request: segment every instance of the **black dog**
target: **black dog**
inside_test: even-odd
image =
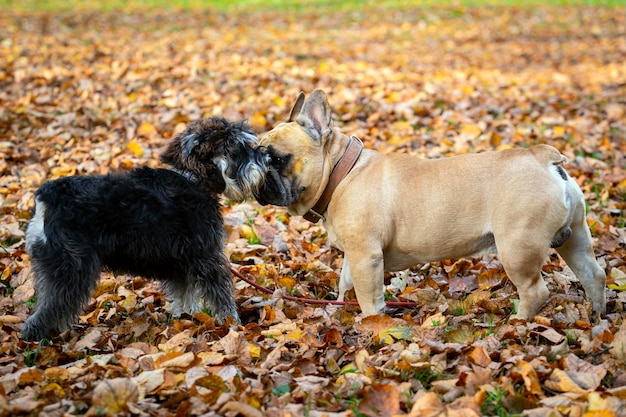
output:
[[[200,311],[198,299],[202,299],[220,323],[229,315],[239,322],[233,291],[234,287],[228,263],[223,250],[224,234],[223,221],[217,194],[222,193],[230,199],[240,201],[253,195],[267,171],[267,157],[256,145],[256,135],[245,122],[232,123],[220,118],[209,118],[190,123],[183,132],[175,136],[161,157],[162,162],[170,164],[174,169],[139,168],[130,172],[103,176],[84,176],[66,177],[44,184],[36,193],[35,214],[27,229],[26,243],[35,275],[35,287],[38,304],[37,311],[22,326],[22,337],[27,340],[38,340],[50,336],[52,331],[62,331],[73,324],[95,290],[102,268],[160,280],[171,304],[170,311],[175,315]]]

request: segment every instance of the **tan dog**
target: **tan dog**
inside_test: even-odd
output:
[[[383,154],[363,148],[353,167],[336,187],[328,205],[321,213],[331,244],[344,251],[345,257],[339,285],[339,300],[343,300],[345,292],[353,287],[364,316],[380,313],[385,309],[383,271],[398,271],[419,263],[496,253],[519,293],[520,303],[516,318],[529,319],[538,313],[550,294],[540,274],[550,248],[554,247],[572,269],[582,284],[595,312],[604,313],[606,308],[605,273],[596,261],[592,248],[592,239],[585,217],[585,204],[581,190],[561,166],[566,160],[555,148],[539,144],[529,149],[514,149],[431,160],[421,160],[405,154]],[[330,108],[323,90],[315,90],[306,101],[303,92],[298,98],[286,123],[281,123],[263,137],[260,144],[266,147],[272,158],[272,167],[257,197],[260,203],[286,206],[291,215],[305,215],[322,196],[334,167],[342,157],[352,139],[332,127]]]

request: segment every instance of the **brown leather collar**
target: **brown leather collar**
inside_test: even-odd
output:
[[[336,164],[332,171],[325,189],[317,202],[303,217],[309,221],[315,223],[321,220],[325,220],[324,216],[334,191],[337,186],[351,170],[354,166],[359,157],[364,146],[360,139],[355,136],[351,136],[345,152]]]

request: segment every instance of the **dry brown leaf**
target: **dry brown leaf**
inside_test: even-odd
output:
[[[445,409],[439,398],[435,393],[422,392],[413,398],[413,405],[410,411],[405,417],[437,417],[445,415]]]
[[[155,370],[145,371],[133,378],[133,380],[141,390],[144,393],[148,394],[157,390],[165,381],[165,368]]]
[[[81,340],[77,341],[73,348],[77,351],[80,351],[84,349],[93,349],[95,345],[99,343],[103,333],[98,330],[92,330],[85,335]]]
[[[223,406],[220,410],[220,413],[233,412],[241,415],[245,417],[264,417],[264,415],[261,411],[254,407],[248,404],[242,402],[236,401],[230,401]]]
[[[192,352],[181,353],[177,352],[173,352],[159,358],[155,363],[156,366],[163,368],[174,368],[183,369],[188,368],[193,365],[196,360],[196,355]]]
[[[482,346],[475,346],[471,351],[468,356],[469,360],[478,365],[482,367],[486,367],[492,362],[488,354],[487,354]]]
[[[362,394],[362,400],[359,404],[359,413],[369,416],[393,417],[400,411],[399,404],[400,393],[397,388],[389,384],[375,384],[365,388]]]
[[[114,379],[106,379],[97,384],[93,392],[92,401],[92,405],[87,414],[88,416],[103,415],[118,415],[128,412],[128,403],[133,403],[139,401],[139,391],[136,383],[127,378],[116,378]]]
[[[586,390],[581,387],[564,371],[560,369],[554,369],[548,380],[545,381],[545,386],[548,388],[557,392],[569,392],[579,394],[583,394],[587,392]]]
[[[512,369],[512,375],[517,375],[521,376],[524,382],[524,386],[529,393],[540,396],[543,396],[543,392],[541,386],[537,373],[530,363],[525,361],[519,361]]]
[[[164,352],[184,352],[188,346],[194,343],[194,339],[190,336],[191,334],[191,330],[187,329],[175,335],[164,343],[159,345],[158,348]]]

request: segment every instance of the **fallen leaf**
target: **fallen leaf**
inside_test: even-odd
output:
[[[362,394],[362,401],[360,402],[358,407],[359,413],[365,416],[376,416],[391,417],[397,415],[400,410],[399,405],[400,392],[393,386],[389,384],[376,384],[365,388]]]
[[[97,384],[93,391],[92,404],[86,415],[90,416],[100,415],[104,414],[109,415],[114,415],[128,412],[128,403],[133,403],[139,400],[139,391],[135,382],[127,378],[116,378],[114,379],[106,379]]]

